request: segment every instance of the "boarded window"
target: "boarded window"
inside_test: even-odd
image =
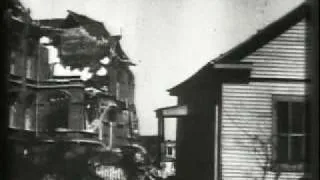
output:
[[[284,99],[280,98],[275,100],[275,109],[276,127],[275,132],[277,140],[275,146],[275,150],[276,154],[275,159],[277,163],[296,164],[303,163],[308,161],[307,153],[309,132],[309,123],[310,119],[308,116],[308,106],[307,102],[302,99],[300,100],[296,98],[290,99]]]

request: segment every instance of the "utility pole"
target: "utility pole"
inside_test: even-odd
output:
[[[165,131],[164,118],[162,113],[161,112],[157,112],[156,117],[157,115],[158,121],[158,146],[159,144],[158,151],[159,149],[158,156],[158,162],[157,162],[160,167],[160,165],[162,159],[162,155],[164,151],[163,144],[165,140]]]

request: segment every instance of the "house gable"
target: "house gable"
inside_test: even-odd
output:
[[[293,26],[300,22],[304,19],[310,19],[309,9],[309,5],[306,3],[302,3],[302,4],[282,17],[272,23],[268,25],[263,29],[258,31],[257,33],[235,47],[231,49],[227,52],[212,60],[211,63],[216,64],[233,64],[240,63],[241,59],[245,57],[254,52],[277,37],[285,32]]]
[[[295,79],[304,80],[308,79],[309,75],[309,69],[307,66],[307,58],[311,48],[310,49],[311,44],[309,42],[310,33],[310,29],[306,20],[307,19],[302,19],[297,23],[278,36],[247,56],[240,60],[240,63],[252,63],[251,72],[251,78],[257,78],[280,79]]]
[[[281,76],[277,71],[280,70],[285,71],[277,66],[287,66],[280,62],[272,67],[272,63],[278,63],[275,61],[267,63],[267,60],[271,59],[275,59],[279,56],[279,59],[285,60],[292,57],[292,61],[297,59],[299,57],[305,59],[307,55],[307,49],[305,45],[308,39],[306,34],[308,33],[307,28],[305,28],[306,23],[305,19],[309,19],[309,4],[303,2],[302,4],[281,18],[267,26],[265,28],[227,52],[212,60],[191,77],[174,87],[168,90],[171,95],[175,95],[183,89],[183,91],[190,86],[196,86],[201,79],[201,77],[211,71],[215,71],[215,69],[250,69],[254,66],[249,66],[252,62],[259,66],[258,61],[250,60],[245,60],[248,56],[250,59],[252,54],[256,56],[260,53],[267,56],[270,55],[270,58],[264,60],[271,68],[263,66],[259,69],[263,71],[251,77],[270,78],[288,77],[292,74],[291,79],[297,78],[304,79],[306,78],[306,73],[302,71],[301,66],[305,66],[305,64],[297,67],[301,71],[296,75],[293,73],[286,73]],[[286,57],[281,54],[275,55],[278,53],[282,53],[281,50],[284,50]],[[262,76],[263,72],[267,72],[268,76]],[[290,62],[288,60],[288,67],[294,66],[295,64],[289,66]],[[294,61],[297,65],[299,62]],[[275,42],[275,46],[271,44]],[[274,75],[271,71],[275,71]],[[216,68],[219,66],[223,68]],[[297,52],[294,51],[298,48]],[[227,64],[227,67],[223,66]],[[247,66],[243,66],[244,63]],[[253,73],[256,73],[255,69]],[[259,71],[258,67],[257,71]]]

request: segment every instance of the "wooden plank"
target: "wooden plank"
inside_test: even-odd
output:
[[[260,105],[269,106],[273,103],[270,101],[259,102],[249,101],[243,101],[240,103],[244,104],[251,105]],[[237,100],[226,100],[225,98],[224,103],[226,104],[230,104],[228,103],[233,104],[239,103]]]
[[[246,121],[245,121],[241,118],[243,117],[225,116],[224,117],[224,122],[227,124],[223,126],[235,126],[232,124],[240,124],[245,122],[247,126],[255,126],[253,127],[260,126],[264,126],[268,127],[272,126],[272,123],[265,123],[268,121],[272,122],[272,117],[251,117],[245,116],[250,120]]]
[[[297,63],[292,64],[278,63],[272,63],[273,61],[272,61],[268,63],[263,63],[255,64],[253,67],[255,71],[260,71],[258,70],[264,71],[270,69],[270,71],[285,71],[290,72],[296,70],[300,72],[306,72],[308,70],[306,64],[295,64]],[[270,64],[271,62],[272,64]]]
[[[189,110],[188,106],[185,105],[181,106],[175,106],[162,109],[156,110],[160,112],[158,113],[161,113],[161,116],[166,117],[174,117],[185,116],[189,114]]]
[[[295,46],[281,45],[273,44],[268,45],[270,46],[265,46],[265,47],[254,52],[270,52],[287,53],[300,54],[304,54],[309,51],[311,51],[311,49],[307,47],[303,44],[304,45]]]
[[[286,57],[288,56],[280,57],[275,57],[267,55],[260,55],[250,54],[252,55],[248,56],[241,61],[247,62],[245,61],[251,60],[248,62],[254,62],[254,60],[265,60],[265,62],[270,62],[270,60],[273,60],[273,62],[286,63],[290,64],[291,63],[298,63],[305,64],[306,62],[304,61],[305,57],[306,56],[300,57],[295,56],[293,57]]]
[[[272,127],[272,124],[260,123],[259,122],[259,121],[263,121],[259,118],[254,118],[256,119],[251,119],[247,121],[238,122],[232,121],[234,120],[228,121],[226,121],[230,124],[226,125],[223,125],[224,130],[231,130],[244,131],[248,130],[253,129],[253,130],[258,129],[258,133],[263,127],[267,128],[264,130],[271,132],[267,129]],[[236,126],[233,124],[237,124]],[[270,118],[269,120],[271,120]],[[234,125],[231,125],[232,124]]]
[[[298,69],[298,68],[291,69],[289,68],[268,67],[262,67],[260,66],[255,68],[252,73],[256,73],[259,74],[263,73],[265,74],[284,75],[290,75],[292,74],[296,76],[302,76],[306,74],[305,71],[307,70],[303,68]]]
[[[266,82],[250,82],[247,84],[234,84],[236,85],[224,84],[223,86],[223,90],[228,92],[227,94],[235,90],[237,90],[245,92],[250,91],[251,93],[260,92],[267,92],[274,91],[272,92],[281,91],[289,91],[293,89],[295,90],[293,91],[304,91],[307,86],[309,85],[303,84],[305,82]]]
[[[305,80],[309,77],[306,73],[306,75],[293,75],[295,76],[291,75],[272,75],[258,74],[254,74],[253,73],[252,78],[264,78],[279,79],[285,79],[300,80]]]

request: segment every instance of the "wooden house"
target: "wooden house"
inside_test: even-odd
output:
[[[310,117],[308,116],[310,75],[307,60],[311,47],[310,41],[309,14],[309,4],[303,3],[289,13],[267,26],[256,34],[226,53],[211,61],[190,78],[169,90],[170,94],[178,97],[178,106],[163,108],[156,110],[159,121],[159,136],[163,138],[163,122],[166,117],[178,117],[176,146],[177,151],[176,158],[177,178],[185,180],[192,179],[212,180],[223,179],[302,179],[310,177],[309,169],[310,165],[310,153],[309,149],[310,131]]]

